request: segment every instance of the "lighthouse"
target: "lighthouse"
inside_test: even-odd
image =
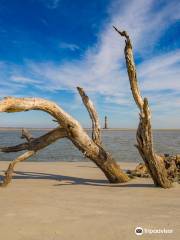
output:
[[[107,116],[105,116],[104,129],[108,129],[108,125]]]

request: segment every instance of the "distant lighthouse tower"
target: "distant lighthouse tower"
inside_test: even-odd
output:
[[[108,129],[108,123],[107,116],[105,116],[104,129]]]

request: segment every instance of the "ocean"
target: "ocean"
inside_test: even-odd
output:
[[[102,137],[104,148],[113,155],[114,159],[119,162],[143,162],[137,150],[134,146],[136,143],[136,130],[126,130],[106,131],[102,130]],[[26,161],[43,162],[71,161],[90,161],[84,158],[81,152],[75,148],[73,144],[67,139],[61,139],[44,149],[40,151],[33,157]],[[154,130],[153,134],[154,136],[154,145],[156,152],[160,153],[175,154],[180,154],[180,130]],[[6,131],[4,130],[0,132],[0,146],[9,146],[13,145],[18,144],[24,141],[21,137],[21,130]],[[22,153],[20,152],[16,153],[0,153],[0,160],[5,161],[13,160],[16,157]],[[31,130],[33,137],[36,137],[46,133],[48,131],[42,130]],[[91,135],[90,131],[87,132]]]

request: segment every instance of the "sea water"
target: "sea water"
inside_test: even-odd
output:
[[[112,154],[115,160],[121,162],[138,162],[142,161],[142,160],[135,146],[136,142],[136,130],[102,130],[102,136],[103,144],[105,149]],[[76,147],[72,144],[70,140],[66,139],[61,139],[56,142],[52,144],[44,149],[39,151],[36,155],[29,159],[28,161],[43,161],[47,162],[60,161],[88,161]],[[157,153],[180,154],[180,130],[154,130],[153,134],[154,136],[154,147]],[[21,136],[21,130],[6,131],[4,130],[0,132],[0,147],[5,146],[9,146],[18,144],[23,142],[25,140],[20,138]],[[20,152],[16,153],[0,153],[0,160],[4,161],[13,160],[17,156],[21,154]],[[31,132],[34,137],[40,136],[48,132],[44,130],[33,130]],[[87,134],[91,135],[90,130]]]

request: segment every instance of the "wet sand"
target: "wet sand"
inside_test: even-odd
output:
[[[137,178],[125,184],[109,184],[98,168],[91,162],[78,162],[40,163],[30,162],[17,165],[13,181],[8,187],[0,189],[0,239],[9,240],[92,240],[114,240],[121,239],[125,240],[138,239],[179,239],[180,233],[180,185],[176,184],[173,188],[167,190],[154,187],[151,179],[143,179]],[[144,234],[141,236],[136,236],[134,231],[137,226],[144,228],[157,229],[172,229],[174,233],[164,234]],[[123,169],[132,168],[137,164],[131,163],[121,163]],[[8,162],[0,162],[1,176],[7,166]]]

